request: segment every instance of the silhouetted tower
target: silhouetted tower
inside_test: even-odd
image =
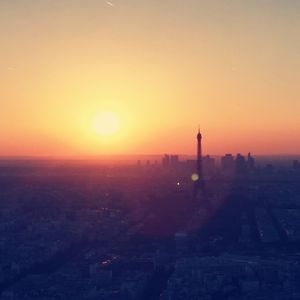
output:
[[[203,170],[202,149],[202,136],[199,128],[197,136],[197,173],[198,177],[194,185],[194,199],[195,203],[200,202],[200,204],[203,204],[209,208],[211,208],[208,206],[210,206],[206,198],[205,181],[204,182]],[[201,191],[201,197],[199,194]]]
[[[200,132],[200,128],[199,128],[197,136],[197,173],[199,177],[199,180],[202,180],[203,178],[203,174],[202,157],[202,136]]]

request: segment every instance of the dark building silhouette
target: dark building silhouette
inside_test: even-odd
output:
[[[162,163],[163,167],[167,168],[171,166],[172,167],[177,167],[179,164],[179,156],[177,155],[171,155],[165,154],[163,158],[162,159]]]
[[[239,153],[238,153],[235,159],[234,158],[232,154],[226,154],[225,156],[221,157],[221,167],[222,171],[229,172],[234,172],[238,174],[243,174],[249,172],[253,172],[255,168],[255,159],[250,155],[252,154],[248,152],[247,161],[244,156]]]
[[[214,173],[215,169],[215,159],[211,157],[208,155],[204,157],[203,156],[202,162],[203,160],[203,172],[206,174],[210,174]]]
[[[234,169],[235,164],[233,155],[231,154],[224,154],[226,155],[221,158],[221,167],[223,171],[233,171]]]
[[[170,156],[166,154],[165,154],[163,158],[162,159],[162,163],[163,167],[169,167],[170,165]]]
[[[235,160],[236,172],[240,174],[242,174],[246,172],[246,161],[244,156],[239,153],[238,153]]]
[[[170,165],[174,167],[178,166],[179,163],[179,159],[178,155],[171,155],[170,158]]]
[[[255,160],[251,155],[250,151],[248,154],[247,161],[247,170],[251,172],[254,171],[255,167]]]

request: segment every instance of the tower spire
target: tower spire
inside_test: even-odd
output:
[[[200,180],[202,180],[202,174],[203,176],[202,167],[202,136],[200,130],[200,125],[199,127],[197,137],[197,172]]]
[[[202,151],[202,135],[200,130],[200,126],[198,127],[197,140],[197,164],[196,166],[197,170],[198,180],[195,181],[194,192],[194,200],[196,201],[198,195],[201,190],[201,201],[210,211],[211,207],[210,202],[207,200],[205,187],[205,183],[203,174],[203,170]]]

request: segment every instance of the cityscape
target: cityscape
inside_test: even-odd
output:
[[[195,140],[197,144],[197,159],[181,160],[178,155],[164,155],[160,161],[139,161],[135,164],[121,165],[90,165],[86,162],[36,161],[1,161],[1,265],[0,282],[1,299],[152,299],[300,299],[300,268],[299,259],[300,225],[299,221],[300,211],[300,165],[297,159],[286,165],[257,164],[250,152],[247,156],[227,154],[219,158],[202,155],[202,135],[199,131]]]
[[[300,0],[13,0],[0,0],[0,300],[300,300]]]

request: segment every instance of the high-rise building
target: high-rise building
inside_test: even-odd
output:
[[[255,169],[255,161],[253,157],[252,157],[250,152],[248,153],[247,162],[247,170],[251,172],[252,171]]]
[[[234,158],[232,154],[224,154],[226,155],[221,158],[221,167],[223,171],[233,171],[234,169]]]
[[[204,174],[210,174],[214,173],[215,169],[215,159],[211,157],[209,156],[211,155],[207,155],[205,156],[204,156],[202,160],[203,164],[203,170]]]
[[[169,167],[170,163],[170,156],[166,154],[165,154],[163,158],[162,159],[162,163],[163,167]]]
[[[236,168],[237,173],[241,173],[239,174],[245,173],[246,169],[246,161],[244,156],[239,153],[238,153],[235,160]]]
[[[178,166],[179,160],[179,159],[178,155],[171,155],[170,158],[170,163],[172,167],[174,167]]]

